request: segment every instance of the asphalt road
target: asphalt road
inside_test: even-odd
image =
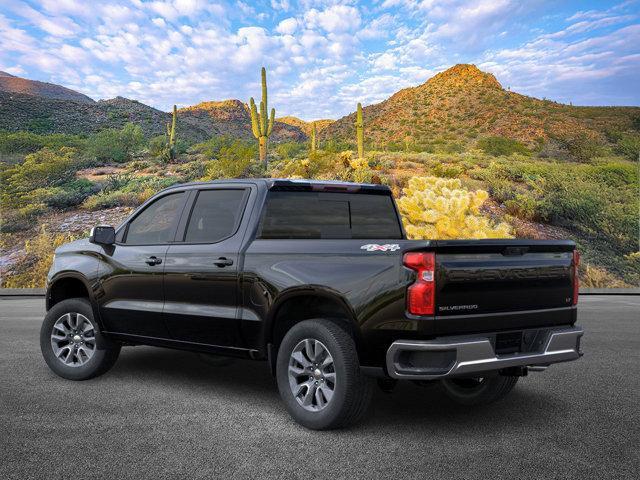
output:
[[[348,430],[314,433],[296,425],[283,410],[274,384],[264,363],[238,360],[227,366],[210,365],[191,353],[144,347],[125,348],[116,366],[103,377],[84,382],[65,381],[49,371],[41,358],[37,339],[44,306],[41,299],[0,299],[0,455],[2,478],[262,478],[447,478],[509,479],[568,478],[638,478],[640,462],[640,296],[582,296],[579,322],[587,331],[582,343],[586,355],[577,362],[552,366],[547,372],[528,375],[504,401],[487,407],[469,409],[452,405],[435,388],[422,388],[409,383],[401,384],[392,394],[376,393],[368,420]]]

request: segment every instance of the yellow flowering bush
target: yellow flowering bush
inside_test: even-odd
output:
[[[488,192],[481,190],[472,192],[463,188],[460,179],[448,179],[429,176],[430,177],[414,177],[409,180],[407,187],[403,189],[403,195],[397,202],[404,221],[406,231],[409,238],[414,239],[455,239],[512,238],[511,227],[506,223],[500,223],[496,224],[481,215],[479,209],[488,197]]]
[[[23,272],[11,276],[3,281],[3,287],[8,288],[37,288],[44,287],[47,274],[51,266],[55,250],[58,247],[77,238],[70,234],[50,233],[43,224],[39,233],[32,238],[26,241],[25,245],[27,268],[23,268]]]

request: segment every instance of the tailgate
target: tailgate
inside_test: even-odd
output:
[[[575,317],[573,304],[573,252],[576,245],[571,241],[484,240],[467,240],[463,241],[434,241],[436,256],[436,319],[463,316],[489,317],[493,314],[507,314],[523,318],[523,314],[529,313],[525,324],[546,324],[573,323]],[[549,311],[545,319],[543,311]]]

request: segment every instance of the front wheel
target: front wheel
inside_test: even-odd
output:
[[[493,376],[450,379],[445,379],[441,381],[441,385],[446,395],[457,403],[464,405],[485,405],[496,401],[507,395],[514,387],[518,381],[518,377],[513,376],[491,375]]]
[[[86,380],[103,374],[113,366],[119,356],[120,346],[100,335],[99,328],[94,318],[91,304],[84,298],[72,298],[60,302],[55,305],[47,312],[41,328],[40,341],[41,350],[45,361],[51,370],[61,377],[72,380]]]
[[[354,340],[342,327],[328,320],[319,319],[303,321],[293,326],[285,336],[279,347],[276,368],[276,376],[280,394],[288,411],[297,422],[310,429],[321,430],[335,429],[356,423],[364,416],[370,403],[373,389],[373,381],[361,373]]]

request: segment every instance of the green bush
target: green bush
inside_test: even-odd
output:
[[[90,210],[99,210],[122,206],[126,206],[135,207],[141,204],[145,199],[145,198],[136,193],[132,192],[114,191],[116,192],[102,192],[87,198],[82,204],[83,208]]]
[[[205,179],[232,178],[236,178],[240,177],[244,174],[251,163],[256,158],[257,152],[257,148],[254,142],[250,143],[238,140],[234,140],[229,145],[221,145],[218,149],[216,155],[217,159],[206,163]]]
[[[538,213],[540,210],[540,206],[538,201],[530,195],[516,194],[513,199],[505,201],[506,210],[509,214],[522,219],[531,220],[538,220]]]
[[[33,204],[29,204],[17,209],[8,209],[2,208],[2,215],[0,215],[0,232],[5,233],[11,233],[26,230],[35,226],[38,216],[45,212],[47,209],[46,205],[39,203],[35,203]]]
[[[504,137],[494,136],[484,137],[478,140],[477,146],[486,153],[493,156],[508,156],[514,154],[528,155],[530,153],[526,146],[516,140]]]
[[[282,159],[292,159],[300,156],[307,152],[309,147],[306,143],[298,142],[286,142],[277,144],[274,149],[277,155]]]
[[[96,193],[99,189],[94,183],[86,179],[75,179],[60,186],[35,189],[32,193],[32,199],[36,201],[44,204],[51,208],[58,208],[62,209],[72,207],[80,204],[88,197]]]
[[[0,131],[0,153],[10,154],[15,153],[26,154],[35,152],[43,148],[47,147],[54,150],[57,150],[63,147],[72,147],[78,150],[85,150],[87,142],[85,138],[75,135],[59,134],[41,135],[30,132],[21,131],[13,132]]]
[[[449,178],[457,178],[463,173],[463,168],[458,166],[449,164],[439,163],[434,166],[432,170],[434,175],[438,177]]]
[[[149,140],[148,147],[150,155],[155,156],[153,157],[158,157],[163,155],[166,149],[167,143],[165,135],[160,135],[153,137]]]
[[[76,158],[76,149],[64,147],[57,151],[46,148],[26,156],[24,162],[5,169],[0,174],[0,202],[3,207],[20,207],[31,203],[31,195],[34,190],[41,188],[57,187],[73,178],[81,163]]]
[[[559,138],[560,143],[565,147],[573,159],[582,162],[588,162],[594,158],[603,154],[603,147],[597,139],[587,133],[581,132],[576,133],[576,134]]]
[[[104,130],[93,135],[89,139],[88,152],[99,161],[104,162],[114,161],[117,162],[124,162],[140,149],[143,143],[144,139],[140,126],[128,122],[121,130],[111,129]]]
[[[640,157],[640,134],[623,134],[618,140],[615,148],[617,152],[632,160],[638,160]]]

